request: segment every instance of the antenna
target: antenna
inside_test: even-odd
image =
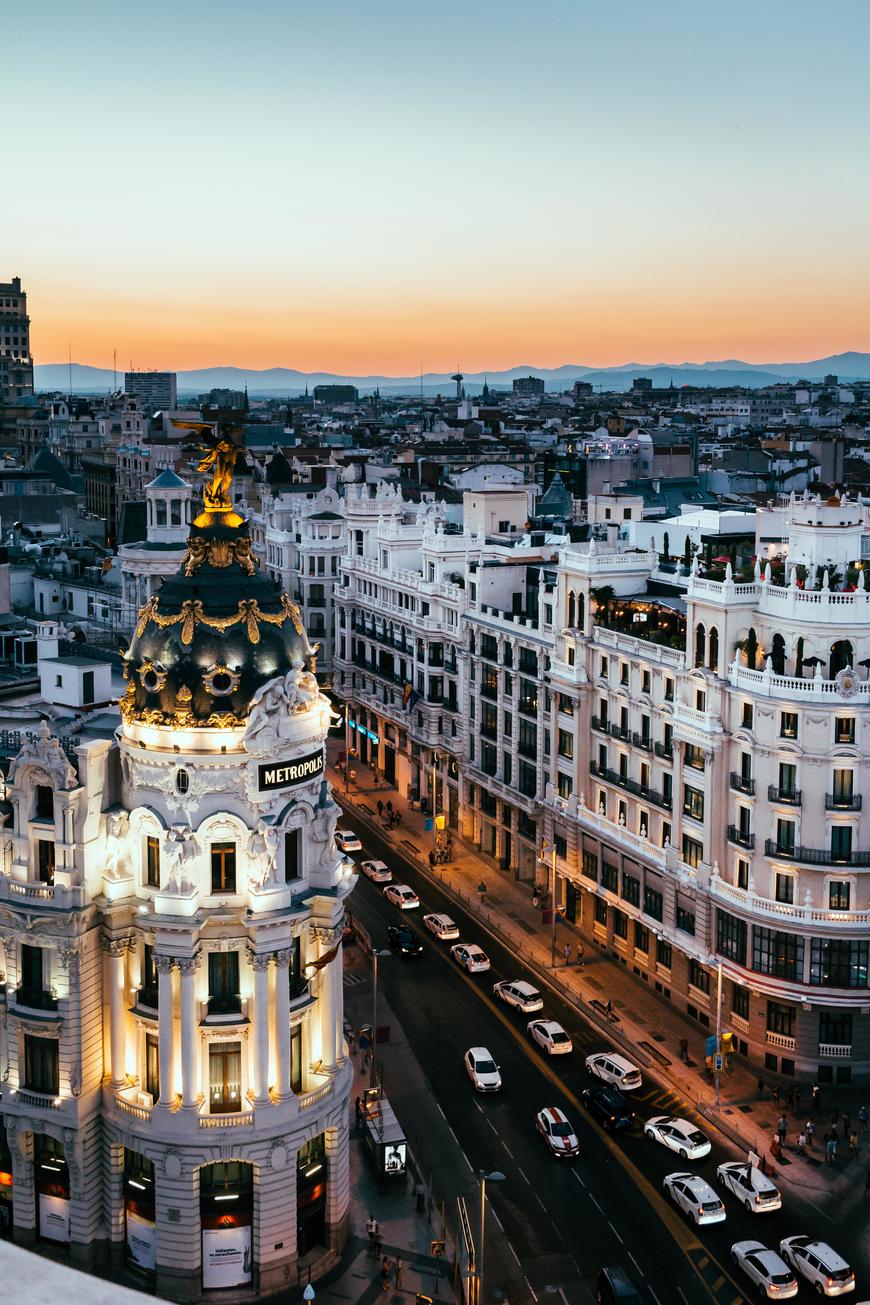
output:
[[[113,393],[117,391],[117,350],[116,347],[113,351]]]
[[[68,391],[70,399],[72,396],[72,373],[71,350],[71,339],[68,339],[68,373],[69,389]]]

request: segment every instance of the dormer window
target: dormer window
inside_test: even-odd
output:
[[[54,821],[54,792],[50,785],[37,785],[35,789],[35,819]]]
[[[183,768],[176,771],[175,782],[176,791],[180,794],[186,794],[189,789],[189,773]]]

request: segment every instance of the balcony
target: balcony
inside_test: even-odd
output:
[[[729,825],[727,832],[728,841],[749,850],[754,849],[755,843],[754,833],[748,831],[744,831],[733,825]]]
[[[672,797],[660,793],[609,768],[601,766],[593,760],[589,767],[591,774],[621,788],[635,796],[667,810],[671,810],[672,804]]]
[[[609,735],[614,738],[624,741],[628,741],[629,737],[629,731],[627,727],[611,723],[608,728]]]
[[[858,811],[862,811],[862,795],[852,795],[826,794],[825,805],[826,810]]]
[[[765,841],[765,854],[772,857],[802,862],[814,865],[845,865],[870,866],[870,851],[836,851],[832,849],[814,849],[801,846],[779,846],[775,840],[769,839]]]
[[[38,1011],[58,1011],[58,998],[51,991],[30,989],[18,986],[15,991],[15,1002],[16,1006]]]
[[[713,877],[710,882],[710,895],[734,908],[779,922],[781,927],[784,921],[795,923],[804,922],[839,933],[854,929],[864,931],[870,922],[870,911],[841,911],[817,908],[802,904],[776,902],[739,887],[719,877]]]
[[[218,1129],[250,1126],[254,1125],[254,1112],[250,1110],[221,1113],[199,1116],[199,1127],[203,1129]]]
[[[795,1037],[790,1035],[783,1035],[768,1030],[766,1031],[765,1040],[767,1045],[784,1051],[794,1052],[796,1043]]]
[[[852,1053],[852,1048],[851,1044],[840,1044],[820,1043],[818,1047],[818,1054],[820,1058],[837,1059],[851,1059]]]
[[[654,754],[661,759],[671,762],[673,759],[673,747],[672,743],[667,744],[656,741],[653,746]]]
[[[609,723],[606,717],[591,716],[591,728],[595,731],[607,734],[609,733]]]
[[[652,750],[652,743],[651,739],[648,735],[644,735],[633,732],[631,737],[633,745],[642,749],[648,752]]]
[[[681,702],[674,702],[674,729],[680,729],[691,737],[698,738],[699,735],[708,738],[711,734],[722,734],[722,724],[720,716],[716,713],[711,711],[698,709]]]
[[[730,777],[730,788],[735,791],[742,793],[749,796],[754,796],[755,792],[755,782],[753,778],[744,776],[736,772],[731,772]]]
[[[802,795],[800,790],[780,788],[771,784],[768,788],[768,798],[770,802],[799,806],[801,805],[801,799]]]

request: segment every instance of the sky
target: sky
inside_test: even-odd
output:
[[[149,0],[147,7],[92,0],[36,0],[5,10],[3,84],[9,129],[0,192],[0,280],[19,274],[28,292],[35,362],[77,361],[102,366],[170,368],[230,365],[406,375],[425,371],[740,358],[753,362],[798,361],[850,349],[870,350],[870,172],[868,168],[870,7],[865,0],[658,0],[246,0]]]

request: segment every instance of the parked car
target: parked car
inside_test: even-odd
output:
[[[626,1099],[618,1089],[602,1085],[584,1089],[581,1094],[581,1100],[592,1116],[598,1120],[606,1130],[611,1131],[629,1127],[636,1122],[637,1116]]]
[[[794,1235],[781,1240],[780,1251],[785,1261],[799,1274],[815,1287],[818,1293],[827,1297],[835,1297],[852,1292],[855,1288],[855,1274],[846,1261],[826,1243],[801,1235]]]
[[[732,1262],[746,1273],[755,1286],[759,1288],[762,1295],[771,1300],[784,1300],[792,1298],[798,1294],[799,1285],[793,1272],[777,1252],[766,1247],[762,1243],[752,1240],[735,1243],[731,1249]]]
[[[552,1154],[558,1158],[575,1158],[579,1153],[579,1144],[575,1131],[562,1111],[557,1107],[548,1107],[541,1110],[536,1117],[536,1128],[543,1138]]]
[[[371,859],[360,862],[360,868],[365,876],[372,881],[376,883],[386,884],[392,882],[393,876],[391,869],[382,860],[376,860]]]
[[[478,1092],[491,1092],[500,1091],[502,1087],[501,1071],[486,1047],[472,1047],[465,1054],[464,1061],[466,1070],[473,1085]]]
[[[459,928],[447,914],[432,913],[423,916],[423,922],[427,929],[441,941],[450,941],[459,938]]]
[[[691,1173],[674,1173],[665,1177],[663,1184],[664,1191],[677,1206],[697,1225],[704,1225],[721,1222],[727,1218],[724,1205],[714,1189],[699,1175]]]
[[[684,1159],[699,1159],[710,1153],[711,1143],[704,1133],[688,1120],[677,1117],[657,1116],[649,1119],[644,1126],[645,1135],[679,1154]]]
[[[493,991],[501,1000],[524,1013],[531,1013],[543,1008],[543,999],[539,991],[525,980],[504,981],[493,984]]]
[[[632,1091],[642,1087],[642,1076],[640,1070],[623,1056],[617,1053],[608,1051],[587,1056],[585,1062],[586,1068],[589,1072],[623,1091]]]
[[[466,943],[457,943],[451,947],[450,952],[453,959],[469,973],[485,972],[490,969],[491,963],[488,957],[481,948],[474,944]]]
[[[358,835],[351,831],[345,830],[335,830],[335,840],[339,850],[344,853],[355,852],[362,851],[362,844]]]
[[[391,884],[383,890],[385,898],[392,904],[402,910],[418,909],[420,905],[419,896],[406,884]]]
[[[573,1049],[573,1044],[570,1037],[559,1023],[549,1020],[532,1020],[527,1026],[527,1031],[533,1042],[550,1055],[557,1055],[570,1053]]]
[[[781,1194],[770,1178],[761,1172],[760,1168],[741,1161],[730,1161],[719,1165],[716,1172],[718,1182],[740,1200],[747,1210],[753,1213],[769,1212],[779,1210],[782,1206]]]
[[[423,955],[424,949],[418,935],[407,925],[389,926],[387,933],[388,945],[393,951],[406,958],[418,958]]]

